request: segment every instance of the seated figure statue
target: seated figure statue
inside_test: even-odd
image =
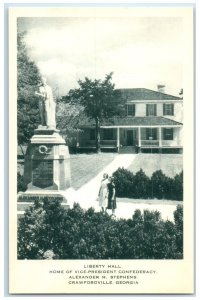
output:
[[[41,86],[39,88],[39,92],[34,93],[39,96],[39,111],[40,115],[41,123],[42,126],[46,126],[49,128],[56,128],[55,111],[56,104],[55,103],[53,96],[52,90],[50,86],[46,84],[46,78],[43,77]]]

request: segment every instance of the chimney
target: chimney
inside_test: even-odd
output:
[[[157,91],[163,93],[165,93],[165,85],[159,84],[157,86]]]
[[[180,96],[183,96],[183,89],[182,87],[179,93]]]

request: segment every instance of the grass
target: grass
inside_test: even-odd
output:
[[[102,153],[98,154],[75,154],[70,155],[71,178],[71,182],[73,189],[78,189],[83,185],[92,179],[110,163],[111,163],[116,156],[118,154],[114,153]]]
[[[72,188],[77,189],[89,181],[94,177],[101,171],[115,158],[117,154],[113,153],[102,153],[100,154],[79,154],[71,155],[71,161],[70,159],[71,167],[71,176]],[[134,161],[128,168],[128,169],[134,173],[138,172],[141,167],[147,176],[151,176],[153,172],[161,169],[168,177],[173,177],[182,171],[182,155],[176,154],[138,154]]]
[[[98,154],[71,154],[70,157],[71,179],[71,183],[72,187],[76,190],[89,181],[105,168],[109,163],[111,163],[116,156],[118,154],[114,153],[102,153]],[[23,175],[24,169],[24,160],[18,160],[17,169],[18,172],[22,175]]]
[[[144,171],[146,175],[150,177],[154,171],[159,170],[161,169],[165,175],[166,175],[173,178],[176,174],[178,174],[182,171],[183,167],[183,161],[182,154],[138,154],[136,158],[133,162],[128,168],[131,172],[135,173],[140,170],[140,167]]]
[[[72,187],[76,190],[95,177],[100,172],[110,163],[111,163],[118,154],[114,153],[101,153],[99,154],[71,154],[70,157],[71,177],[71,181]],[[141,167],[147,176],[151,176],[153,172],[160,169],[169,177],[173,177],[182,171],[182,155],[176,154],[138,154],[131,165],[127,168],[135,174]],[[23,160],[18,161],[18,171],[23,174]]]

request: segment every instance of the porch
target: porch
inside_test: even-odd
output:
[[[182,148],[182,126],[154,126],[148,127],[140,126],[134,127],[116,126],[110,127],[112,126],[102,126],[100,132],[100,146],[101,150],[108,150],[115,151],[121,153],[131,153],[146,152],[147,150],[160,152],[164,151],[168,149],[173,149],[178,152],[181,152]],[[94,128],[88,128],[84,130],[82,134],[79,134],[77,145],[79,149],[95,149],[95,137],[96,133]]]

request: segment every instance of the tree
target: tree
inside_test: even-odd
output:
[[[177,252],[180,258],[182,258],[183,254],[183,207],[184,206],[178,205],[175,212],[174,213],[175,228],[176,238],[176,242]]]
[[[62,230],[65,215],[66,211],[61,205],[61,199],[50,199],[50,201],[47,197],[43,199],[43,204],[36,199],[34,205],[29,208],[25,213],[24,217],[19,219],[18,234],[18,258],[21,259],[27,258],[32,259],[48,258],[46,257],[52,255],[50,254],[57,253],[52,256],[59,256],[63,238],[62,234]]]
[[[76,135],[80,129],[78,129],[78,124],[83,117],[83,112],[84,108],[79,104],[74,103],[70,103],[69,99],[67,97],[63,97],[59,99],[57,99],[57,110],[56,114],[57,120],[57,126],[60,130],[63,137],[65,138],[66,142],[71,148],[76,147],[76,138],[73,136],[77,136]]]
[[[79,88],[70,90],[68,95],[72,103],[79,103],[84,109],[86,116],[94,120],[95,120],[96,132],[96,151],[100,153],[100,124],[103,119],[123,114],[124,112],[124,103],[122,103],[123,100],[119,96],[119,92],[116,90],[114,90],[114,84],[111,82],[113,73],[109,73],[111,74],[106,75],[104,80],[92,80],[86,77],[84,81],[78,80]]]
[[[18,139],[18,143],[20,146],[26,144],[30,139],[33,134],[34,130],[39,123],[39,118],[38,97],[34,95],[41,81],[41,76],[37,67],[35,63],[29,58],[26,46],[24,39],[25,37],[25,33],[19,33],[17,37],[17,91],[18,95],[17,102],[17,126],[18,130],[17,135]]]

